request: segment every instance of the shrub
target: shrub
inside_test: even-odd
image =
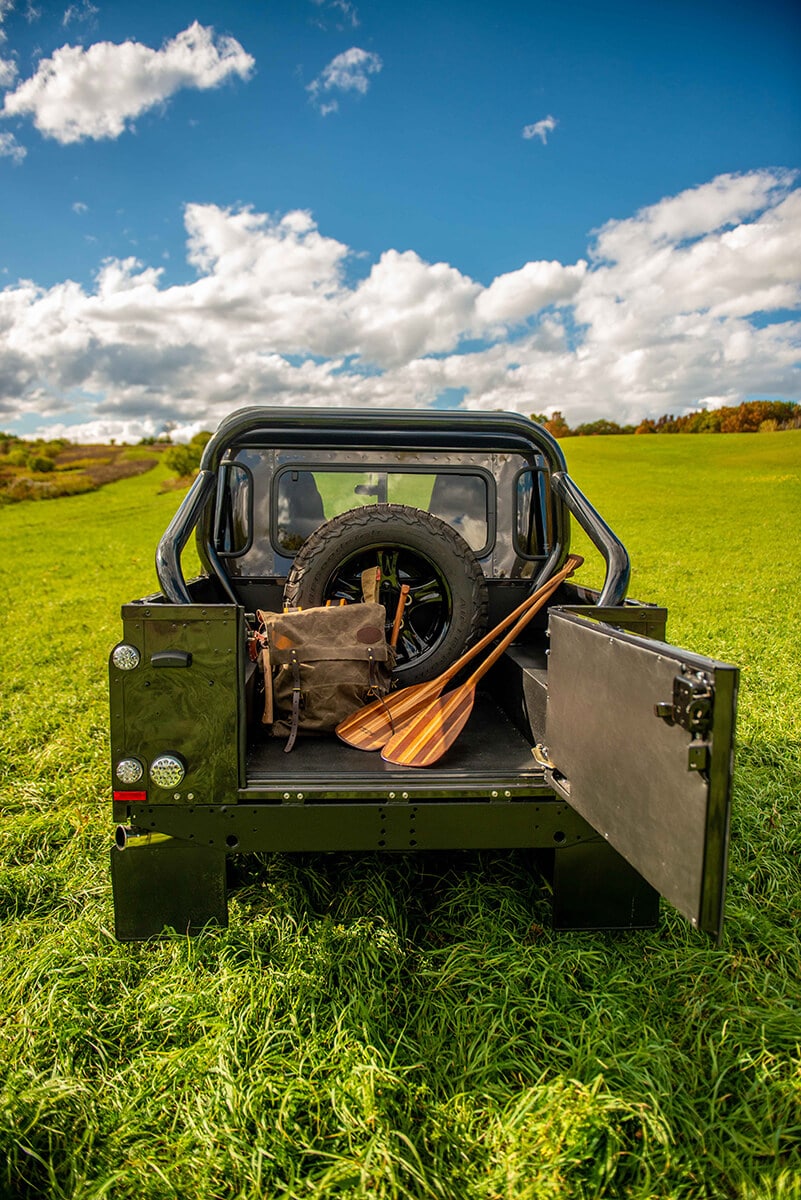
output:
[[[57,498],[63,496],[79,494],[95,490],[96,486],[88,477],[58,474],[51,479],[34,479],[27,476],[19,476],[10,481],[0,493],[0,502],[6,503],[27,500],[40,500]]]
[[[185,445],[180,444],[172,447],[164,453],[163,461],[167,467],[181,478],[189,478],[195,474],[199,467],[204,447],[213,435],[207,431],[200,431]]]
[[[201,454],[195,452],[189,445],[175,445],[165,452],[163,460],[167,468],[183,479],[193,475],[198,468]]]
[[[40,453],[31,453],[27,459],[26,465],[28,469],[36,473],[45,473],[53,471],[54,467],[54,462],[52,458]]]

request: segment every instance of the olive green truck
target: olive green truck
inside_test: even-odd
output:
[[[230,414],[207,444],[197,476],[156,549],[160,593],[123,605],[121,639],[110,654],[111,764],[115,834],[111,863],[117,937],[137,940],[227,924],[228,859],[255,852],[408,852],[527,848],[552,887],[554,927],[561,929],[629,929],[655,925],[661,895],[699,928],[719,938],[722,930],[738,669],[667,644],[665,609],[627,598],[629,558],[622,544],[569,476],[559,444],[540,426],[519,415],[492,412],[330,409],[250,408]],[[264,720],[266,675],[259,664],[259,614],[360,603],[366,571],[372,573],[394,643],[394,690],[436,678],[563,567],[575,524],[603,557],[606,575],[599,591],[566,578],[480,681],[467,726],[437,762],[423,768],[395,763],[344,743],[334,732],[298,737],[291,752]],[[181,554],[193,533],[203,570],[197,578],[185,579]]]

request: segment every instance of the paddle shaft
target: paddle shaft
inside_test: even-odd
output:
[[[406,688],[365,706],[341,722],[336,731],[342,740],[356,748],[373,750],[380,748],[395,731],[395,721],[402,723],[415,717],[421,708],[435,700],[454,677],[471,661],[484,650],[504,631],[550,596],[561,581],[584,561],[578,555],[571,555],[562,570],[525,599],[522,603],[440,675],[432,680]]]
[[[520,605],[505,617],[449,667],[433,682],[441,683],[441,688],[457,676],[464,667],[493,643],[496,638],[528,612],[534,606],[538,607],[541,599],[550,597],[554,589],[553,584],[559,584],[584,562],[580,555],[570,555],[564,567],[525,599]]]
[[[530,598],[523,613],[506,635],[482,664],[478,667],[464,684],[464,688],[473,687],[500,658],[508,647],[522,631],[539,610],[543,602],[551,597],[562,583],[584,560],[578,556],[570,556],[562,570],[555,575]]]
[[[435,763],[451,746],[465,726],[473,707],[478,682],[492,667],[566,577],[584,561],[578,556],[571,556],[562,570],[537,592],[537,603],[532,596],[526,610],[488,657],[464,683],[444,697],[435,699],[396,731],[383,747],[382,757],[385,761],[399,765],[422,767]]]

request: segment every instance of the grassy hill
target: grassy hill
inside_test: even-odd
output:
[[[0,506],[27,500],[52,499],[94,491],[106,484],[145,473],[156,465],[167,447],[160,443],[133,446],[104,444],[38,443],[25,442],[0,434]]]
[[[801,1194],[800,882],[801,684],[798,659],[801,484],[801,431],[759,435],[588,438],[562,443],[573,475],[633,554],[632,596],[669,605],[672,640],[740,664],[743,672],[725,945],[717,950],[667,908],[658,931],[623,935],[551,933],[548,901],[524,854],[263,856],[231,904],[231,929],[197,939],[122,947],[114,941],[107,859],[111,836],[108,775],[106,658],[119,635],[119,604],[155,589],[154,547],[181,497],[163,492],[164,466],[86,494],[2,508],[0,760],[0,1196],[74,1198],[406,1197],[451,1200],[553,1200],[564,1197],[626,1197],[632,1200],[793,1200]],[[599,566],[589,561],[579,580],[598,579]]]

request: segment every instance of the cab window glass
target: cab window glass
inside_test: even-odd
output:
[[[547,554],[550,549],[547,527],[547,512],[545,498],[545,477],[542,472],[524,470],[518,475],[516,487],[516,549],[519,554],[528,557],[539,557]]]
[[[247,467],[234,463],[223,463],[220,469],[214,525],[213,544],[217,553],[223,556],[235,556],[245,553],[251,542],[251,475]]]
[[[294,553],[319,525],[337,515],[359,506],[380,503],[404,504],[429,511],[455,528],[475,551],[483,550],[488,540],[488,498],[486,481],[481,475],[451,472],[433,473],[378,470],[357,472],[289,469],[281,472],[278,477],[275,498],[273,527],[275,544],[285,552]]]

